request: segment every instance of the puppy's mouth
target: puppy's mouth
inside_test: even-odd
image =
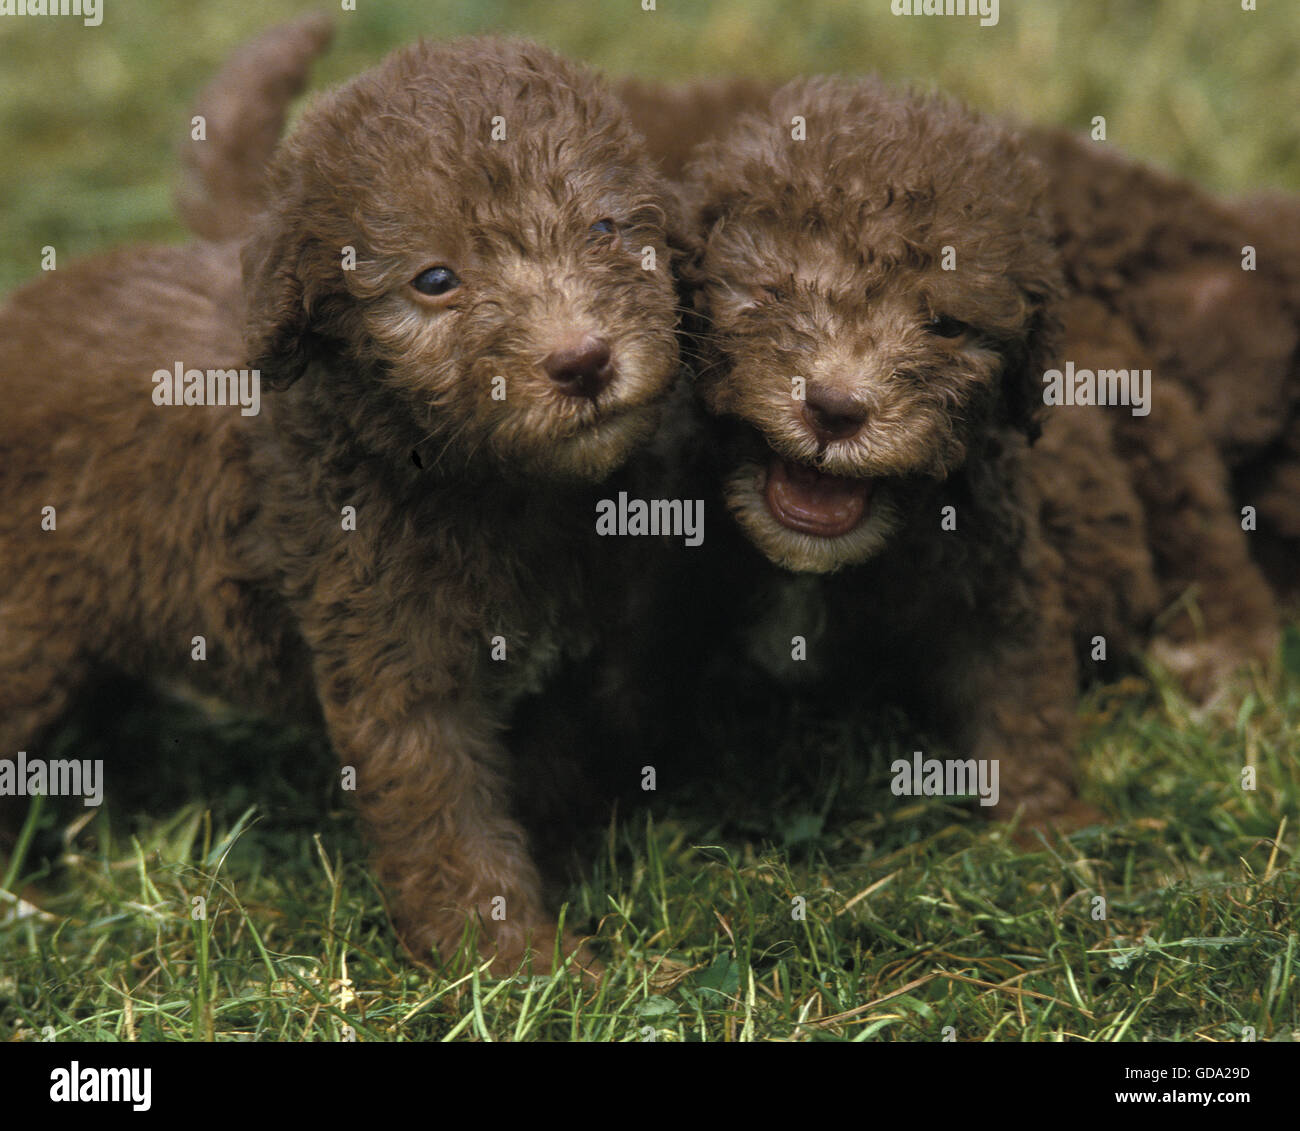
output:
[[[874,480],[856,479],[829,474],[804,464],[788,460],[774,454],[769,460],[763,494],[768,509],[774,519],[787,529],[817,537],[834,538],[848,534],[870,517]]]
[[[772,563],[794,572],[828,573],[869,561],[885,551],[911,507],[914,482],[909,476],[880,475],[876,469],[864,466],[862,475],[845,475],[826,470],[797,451],[790,451],[784,437],[771,435],[746,420],[731,416],[713,418],[720,466],[728,469],[722,473],[724,501],[745,535]],[[835,471],[855,471],[841,460]]]

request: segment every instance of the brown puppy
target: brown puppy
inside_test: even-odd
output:
[[[1113,555],[1068,526],[1070,513],[1086,528],[1096,503],[1047,466],[1042,471],[1055,487],[1053,535],[1073,576],[1097,576],[1100,555],[1121,575],[1134,554],[1148,554],[1159,588],[1155,606],[1139,601],[1122,635],[1133,640],[1147,631],[1154,608],[1170,608],[1159,620],[1158,652],[1196,697],[1205,698],[1243,661],[1268,659],[1276,645],[1278,612],[1251,553],[1267,566],[1275,588],[1294,585],[1296,548],[1300,543],[1300,506],[1293,502],[1300,463],[1300,368],[1295,347],[1300,330],[1300,285],[1285,243],[1296,201],[1274,197],[1239,205],[1218,202],[1186,181],[1172,178],[1059,130],[1033,128],[1026,135],[1026,146],[1048,170],[1047,202],[1054,240],[1061,250],[1070,302],[1061,312],[1066,332],[1060,356],[1082,366],[1126,368],[1142,357],[1154,373],[1152,414],[1107,421],[1107,451],[1127,464],[1099,471],[1115,493],[1136,493],[1145,515],[1140,531],[1145,549],[1108,536]],[[748,111],[766,114],[775,84],[741,78],[675,87],[628,79],[617,88],[665,169],[683,167],[682,151],[725,133],[725,123]],[[1237,508],[1254,506],[1260,531],[1244,536]],[[1123,605],[1092,585],[1098,614]],[[1258,248],[1257,270],[1242,271],[1244,246]],[[1047,450],[1064,455],[1064,434],[1050,437]],[[1092,630],[1095,616],[1079,622],[1080,633]]]
[[[1014,133],[945,101],[894,94],[877,83],[816,80],[784,87],[766,115],[748,117],[692,164],[687,192],[702,241],[689,273],[711,325],[698,389],[728,438],[725,498],[750,542],[787,574],[754,575],[762,607],[802,609],[809,659],[788,662],[790,674],[840,682],[849,696],[872,682],[936,722],[960,753],[1001,762],[1001,809],[1024,805],[1032,818],[1054,815],[1071,804],[1071,718],[1077,680],[1076,646],[1088,656],[1103,635],[1112,649],[1136,644],[1159,607],[1158,561],[1151,553],[1153,491],[1181,492],[1198,457],[1214,450],[1190,418],[1179,418],[1176,391],[1156,389],[1160,442],[1134,443],[1139,418],[1128,407],[1043,409],[1045,371],[1071,354],[1080,365],[1145,367],[1150,360],[1121,322],[1081,296],[1065,298],[1041,172]],[[1226,483],[1209,481],[1198,502],[1243,572],[1252,569],[1227,504]],[[1040,456],[1027,448],[1042,422],[1050,437]]]
[[[126,251],[55,273],[17,293],[0,314],[0,378],[11,406],[0,433],[5,510],[0,523],[0,562],[13,583],[0,600],[0,750],[40,752],[42,734],[84,682],[103,666],[140,674],[181,670],[239,703],[322,721],[354,784],[398,928],[417,955],[456,944],[469,915],[482,921],[498,970],[510,970],[531,950],[548,966],[556,936],[520,826],[509,811],[507,758],[499,737],[511,703],[568,651],[587,647],[602,618],[595,594],[619,591],[592,530],[599,486],[650,433],[677,371],[674,288],[669,274],[660,183],[614,99],[586,72],[531,44],[473,40],[411,47],[314,104],[272,163],[263,214],[243,256],[247,320],[241,342],[234,252],[212,248]],[[269,389],[258,412],[165,402],[173,366],[191,369],[257,367]]]
[[[1234,466],[1274,440],[1299,395],[1292,378],[1300,338],[1300,305],[1282,232],[1251,224],[1247,208],[1215,199],[1195,185],[1119,155],[1108,146],[1059,130],[1035,129],[1029,141],[1049,172],[1053,219],[1072,287],[1101,301],[1125,317],[1148,346],[1162,371],[1191,389],[1217,444]],[[1254,269],[1243,269],[1247,245],[1256,248]]]
[[[761,590],[798,588],[803,605],[821,609],[803,628],[813,667],[859,691],[870,683],[920,708],[964,755],[1000,763],[1000,809],[1042,817],[1061,812],[1071,801],[1070,727],[1077,675],[1059,557],[1044,536],[1025,460],[1041,408],[1041,373],[1050,365],[1060,273],[1045,215],[1041,177],[1012,134],[947,101],[902,96],[873,81],[810,80],[790,84],[775,95],[769,115],[747,118],[693,164],[687,192],[702,240],[688,277],[709,317],[711,357],[698,378],[699,393],[726,431],[725,500],[751,543],[786,574],[769,573]]]
[[[1254,506],[1259,514],[1261,537],[1251,541],[1273,585],[1293,599],[1300,593],[1300,497],[1300,345],[1293,356],[1288,379],[1288,412],[1280,430],[1281,438],[1255,456],[1234,466],[1237,502]],[[1272,267],[1267,285],[1274,286],[1290,312],[1300,339],[1300,194],[1265,193],[1241,202],[1236,208],[1256,246]],[[1228,316],[1238,317],[1235,308]]]
[[[1198,457],[1202,478],[1151,502],[1164,524],[1155,544],[1171,567],[1169,589],[1195,583],[1209,636],[1235,622],[1264,636],[1260,608],[1243,599],[1245,591],[1261,584],[1257,570],[1239,578],[1235,549],[1226,558],[1220,537],[1195,546],[1196,529],[1205,523],[1206,492],[1213,494],[1230,477],[1234,508],[1253,506],[1257,528],[1247,540],[1278,588],[1294,587],[1300,539],[1300,505],[1289,485],[1297,481],[1294,451],[1300,431],[1300,270],[1295,266],[1300,199],[1278,195],[1240,202],[1220,201],[1189,182],[1120,156],[1109,146],[1058,130],[1034,129],[1028,141],[1049,172],[1053,222],[1073,292],[1091,297],[1125,323],[1149,354],[1164,384],[1181,387],[1184,403],[1171,410],[1181,417],[1198,416],[1215,449]],[[1188,637],[1190,626],[1171,624],[1168,631]]]
[[[768,80],[745,78],[712,78],[677,84],[668,84],[628,77],[615,83],[615,91],[626,106],[634,124],[645,136],[649,150],[666,176],[675,181],[680,179],[697,146],[725,135],[741,114],[765,108],[779,85]]]

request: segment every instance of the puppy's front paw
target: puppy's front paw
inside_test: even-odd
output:
[[[1227,688],[1235,674],[1255,662],[1266,664],[1276,651],[1279,636],[1275,629],[1240,640],[1218,638],[1182,643],[1159,640],[1152,643],[1151,653],[1156,662],[1172,674],[1190,698],[1203,705],[1208,704]]]
[[[556,944],[556,927],[552,925],[538,925],[530,928],[500,930],[479,945],[484,956],[493,955],[490,973],[502,977],[517,975],[542,975],[557,972],[572,958],[571,969],[597,982],[604,974],[604,967],[587,945],[584,939],[568,931],[560,934],[558,952]]]

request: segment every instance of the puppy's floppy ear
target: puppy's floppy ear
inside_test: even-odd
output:
[[[705,280],[703,264],[707,233],[697,201],[689,186],[676,186],[673,203],[675,215],[670,222],[673,226],[670,231],[679,304],[683,313],[683,329],[690,338],[699,340],[707,328],[704,306],[703,284]]]
[[[1007,351],[1002,387],[1002,411],[1006,425],[1023,433],[1031,444],[1040,436],[1044,413],[1043,374],[1058,363],[1063,334],[1063,305],[1067,295],[1066,271],[1053,216],[1048,175],[1041,161],[1029,152],[1024,138],[1018,132],[1005,133],[998,148],[1010,187],[1007,199],[1021,202],[1014,218],[1004,223],[1002,230],[1014,240],[1008,249],[1009,276],[1018,288],[1026,311],[1023,334]]]
[[[1009,351],[1003,379],[1003,402],[1005,417],[1010,426],[1024,433],[1031,444],[1040,436],[1044,409],[1043,388],[1043,373],[1056,364],[1061,333],[1061,326],[1054,301],[1042,301],[1031,314],[1026,337]]]
[[[691,206],[682,186],[668,182],[663,189],[665,235],[675,264],[683,261],[692,253],[697,242],[692,221]]]
[[[298,379],[318,353],[318,343],[311,330],[307,297],[302,281],[305,253],[303,236],[274,209],[260,215],[241,253],[244,294],[244,339],[250,365],[260,370],[270,388],[285,387]]]
[[[1029,312],[1024,336],[1008,350],[1003,378],[1003,412],[1009,426],[1023,432],[1031,444],[1040,436],[1044,409],[1043,373],[1057,365],[1063,333],[1061,310],[1065,289],[1063,269],[1058,251],[1044,229],[1041,239],[1033,240],[1022,257],[1018,281]]]

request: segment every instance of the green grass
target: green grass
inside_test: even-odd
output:
[[[238,719],[212,720],[182,705],[146,701],[128,708],[108,739],[87,720],[72,723],[61,740],[92,757],[100,745],[139,735],[151,763],[163,749],[188,752],[148,781],[148,801],[112,802],[89,823],[78,812],[34,815],[28,895],[38,903],[0,927],[0,1034],[21,1039],[140,1040],[379,1040],[943,1040],[1239,1040],[1249,1028],[1263,1041],[1300,1037],[1296,984],[1300,709],[1300,633],[1290,634],[1291,671],[1259,679],[1220,712],[1198,719],[1166,683],[1132,677],[1087,699],[1086,796],[1108,814],[1109,823],[1060,838],[984,823],[971,809],[933,800],[897,808],[885,769],[899,750],[886,741],[864,750],[860,733],[799,728],[779,765],[753,766],[744,749],[722,749],[713,785],[682,801],[649,803],[590,833],[583,880],[568,887],[567,922],[592,935],[609,971],[598,987],[579,976],[492,979],[464,951],[433,972],[410,965],[396,946],[351,815],[302,790],[303,782],[330,782],[328,754],[295,735]],[[1256,767],[1257,789],[1241,789],[1240,767]]]
[[[1183,1040],[1294,1039],[1300,1024],[1296,985],[1300,802],[1300,639],[1293,632],[1283,668],[1201,718],[1159,679],[1133,679],[1096,691],[1086,703],[1086,794],[1112,820],[1069,837],[1024,838],[941,800],[899,808],[888,791],[889,731],[795,726],[780,766],[753,767],[743,746],[720,747],[717,771],[695,795],[627,811],[583,842],[582,877],[567,888],[567,921],[594,935],[609,972],[598,988],[578,977],[494,980],[462,954],[435,972],[411,965],[397,949],[352,816],[337,805],[328,753],[296,734],[152,700],[128,705],[106,731],[93,704],[66,728],[51,756],[113,757],[114,779],[141,783],[99,811],[34,808],[4,887],[23,892],[0,925],[0,1038],[77,1040],[424,1040],[942,1040],[947,1026],[958,1040]],[[661,0],[652,16],[631,3],[481,2],[362,3],[319,71],[322,83],[346,77],[415,35],[502,30],[532,36],[614,72],[662,75],[868,70],[953,92],[999,113],[1072,124],[1106,114],[1114,144],[1227,191],[1300,187],[1300,136],[1291,111],[1300,101],[1300,7],[1274,0],[1245,15],[1234,2],[1005,3],[997,29],[887,15],[885,0]],[[0,20],[0,293],[35,274],[45,244],[66,260],[135,239],[183,239],[170,208],[174,155],[195,92],[236,42],[309,3],[212,1],[200,5],[109,3],[99,30],[60,20]],[[1241,789],[1242,763],[1258,768],[1258,789]]]

